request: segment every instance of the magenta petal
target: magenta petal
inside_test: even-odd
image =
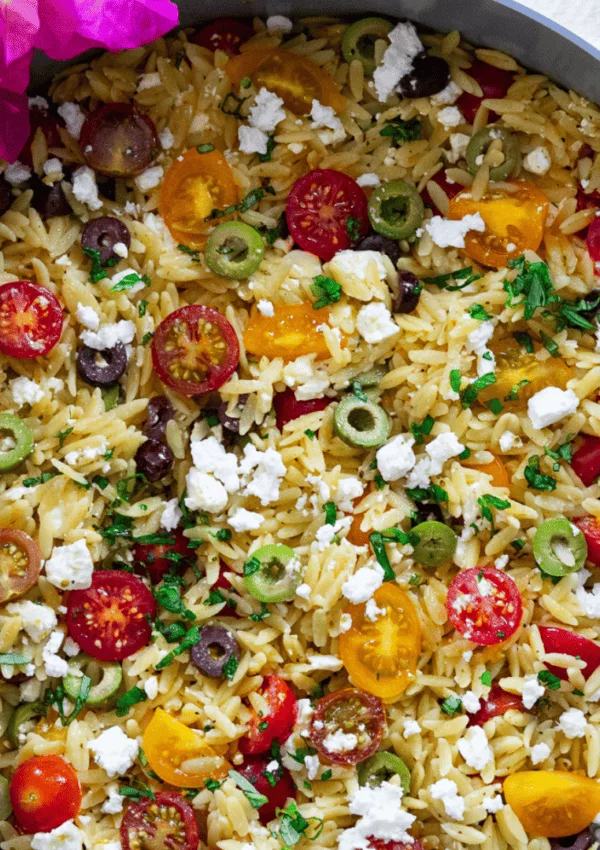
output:
[[[29,136],[28,99],[26,94],[19,94],[0,89],[0,157],[9,162],[14,162],[23,148]]]
[[[34,45],[34,41],[40,26],[38,11],[38,0],[12,0],[7,3],[0,2],[0,69],[4,70],[13,63],[29,55]],[[10,86],[11,90],[16,90],[14,86]]]
[[[63,60],[72,58],[81,52],[94,47],[103,47],[112,51],[135,48],[149,43],[171,30],[178,22],[178,8],[169,0],[45,0],[40,8],[41,26],[36,45],[54,59]]]

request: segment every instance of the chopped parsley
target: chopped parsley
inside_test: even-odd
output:
[[[384,571],[384,581],[391,581],[395,580],[395,574],[391,567],[387,553],[386,547],[383,536],[381,532],[372,532],[369,536],[369,540],[373,550],[375,557],[377,561]]]
[[[449,377],[451,389],[456,393],[460,392],[461,385],[462,379],[461,375],[460,370],[454,369],[450,371]]]
[[[420,586],[423,581],[423,577],[417,573],[413,573],[410,577],[408,583],[411,586]]]
[[[233,769],[229,771],[228,775],[245,795],[253,808],[258,809],[269,801],[265,795],[259,793],[256,789],[242,774]]]
[[[73,426],[60,431],[56,435],[59,441],[59,448],[62,448],[67,438],[73,431]]]
[[[146,315],[147,307],[149,302],[145,301],[146,300],[141,300],[138,304],[138,315],[140,318],[145,316]]]
[[[415,118],[407,120],[397,117],[386,122],[386,126],[380,131],[380,136],[385,137],[390,137],[392,146],[398,147],[409,141],[419,140],[421,136],[421,124],[419,120]]]
[[[554,450],[544,447],[544,453],[555,461],[553,465],[553,471],[557,472],[560,468],[560,461],[562,460],[569,464],[571,463],[573,451],[572,440],[575,435],[571,435],[566,442],[560,445]]]
[[[265,603],[261,602],[261,612],[250,613],[249,618],[254,622],[259,622],[266,618],[270,616],[270,613]]]
[[[429,435],[431,431],[435,421],[430,415],[427,415],[421,423],[414,423],[409,427],[417,445],[424,443],[424,437]]]
[[[447,491],[434,483],[427,488],[407,488],[406,493],[414,502],[433,502],[438,504],[443,502],[447,502],[449,497]]]
[[[33,477],[27,478],[23,480],[23,485],[27,488],[33,487],[41,484],[45,483],[55,477],[62,474],[62,473],[54,471],[50,472],[42,473],[40,477]]]
[[[473,274],[471,266],[450,273],[441,275],[434,277],[428,277],[422,278],[422,282],[434,285],[441,289],[444,289],[451,292],[462,290],[474,282],[482,278],[484,274]],[[458,281],[465,281],[457,285],[450,285],[449,281]]]
[[[239,665],[238,661],[233,654],[231,654],[222,669],[223,675],[230,681],[233,679],[237,670]]]
[[[199,154],[206,154],[214,151],[216,147],[212,144],[201,144],[196,146],[196,149]]]
[[[227,601],[219,589],[211,589],[208,597],[203,604],[207,606],[210,606],[227,602]]]
[[[191,248],[188,246],[182,244],[178,244],[177,248],[180,252],[184,253],[192,257],[193,262],[200,262],[200,251],[196,249]]]
[[[321,275],[319,275],[313,278],[313,283],[310,290],[317,300],[313,304],[313,309],[317,310],[329,305],[340,301],[342,290],[341,285],[331,278]]]
[[[441,705],[441,711],[451,717],[453,717],[458,714],[462,712],[462,700],[456,696],[452,696],[445,699]]]
[[[140,784],[140,787],[120,786],[118,792],[120,795],[129,799],[133,802],[139,802],[145,799],[149,799],[155,801],[155,796],[151,789],[146,784]]]
[[[504,408],[502,402],[498,398],[494,398],[484,403],[490,410],[490,411],[496,415],[500,414]]]
[[[319,818],[313,817],[306,819],[299,811],[295,802],[290,801],[284,810],[279,808],[276,811],[277,816],[281,816],[281,823],[279,833],[281,840],[286,848],[294,846],[304,837],[314,840],[319,837],[323,829],[323,820]],[[311,826],[311,824],[316,824],[316,828],[311,835],[307,835],[307,831]]]
[[[267,141],[266,148],[266,152],[263,154],[258,154],[258,158],[260,162],[267,162],[271,161],[273,151],[275,147],[275,140],[273,135],[269,135]]]
[[[548,350],[552,357],[556,358],[560,356],[558,344],[549,336],[543,331],[541,331],[541,336],[544,347]]]
[[[151,281],[148,275],[144,274],[140,275],[136,272],[132,272],[120,280],[113,286],[111,287],[110,292],[119,292],[128,290],[140,283],[142,283],[147,287],[151,286]]]
[[[494,519],[491,508],[502,510],[509,508],[511,504],[509,500],[504,500],[490,494],[487,494],[476,500],[481,508],[482,517],[490,522],[492,528],[492,532],[495,532]]]
[[[554,288],[550,276],[548,266],[543,262],[529,263],[522,254],[519,258],[508,260],[508,268],[517,270],[517,274],[513,281],[505,280],[503,286],[508,295],[507,306],[513,306],[513,300],[520,297],[522,299],[516,303],[524,303],[524,318],[528,321],[532,319],[538,309],[542,308],[559,299],[554,293]]]
[[[116,704],[116,714],[118,717],[122,717],[128,714],[131,707],[135,705],[147,701],[147,696],[145,692],[135,685],[119,698]]]
[[[515,332],[513,335],[516,341],[525,349],[527,353],[534,353],[534,347],[533,342],[531,337],[528,333],[524,332]]]
[[[491,314],[488,313],[483,306],[477,303],[473,303],[467,310],[471,318],[476,319],[480,321],[484,321],[488,320],[492,318]]]
[[[360,220],[353,217],[349,216],[346,222],[346,230],[348,237],[351,242],[355,242],[360,238],[361,234],[361,224]]]
[[[316,436],[315,432],[310,429],[305,429],[304,433],[310,440],[314,440],[315,436]]]
[[[491,671],[486,670],[481,674],[480,679],[481,684],[485,686],[491,686],[492,682],[492,676]]]
[[[505,397],[504,401],[513,401],[519,399],[519,393],[520,389],[531,382],[527,379],[521,379],[518,383],[514,385],[509,392]]]
[[[532,455],[529,459],[527,464],[524,470],[524,474],[530,488],[545,491],[552,491],[556,489],[557,484],[556,479],[551,476],[544,474],[540,472],[540,459],[539,455]]]
[[[261,565],[259,559],[252,556],[249,560],[244,563],[243,570],[243,576],[250,576],[254,574],[260,570]]]
[[[325,518],[325,524],[330,525],[335,525],[337,518],[337,509],[335,504],[332,500],[324,504]]]
[[[108,277],[105,269],[113,267],[119,262],[120,258],[118,257],[112,257],[104,263],[101,263],[100,258],[100,251],[85,246],[82,250],[85,256],[89,257],[92,261],[89,277],[89,281],[92,283],[96,283]]]
[[[192,626],[186,633],[179,646],[170,652],[155,665],[155,669],[160,670],[168,666],[173,661],[175,657],[180,655],[184,652],[188,650],[200,640],[200,629],[196,626]]]
[[[224,209],[212,209],[211,213],[205,217],[204,221],[210,221],[224,217],[236,212],[244,212],[259,203],[265,197],[265,190],[261,188],[255,188],[248,193],[238,204],[228,206]]]
[[[548,689],[553,690],[559,690],[560,686],[560,679],[549,671],[547,670],[543,670],[538,673],[537,678],[539,683],[545,685]]]
[[[229,92],[220,105],[221,111],[228,115],[232,115],[237,118],[241,118],[241,108],[246,101],[251,98],[247,97],[243,98],[236,95],[232,92]]]
[[[496,378],[495,373],[491,372],[479,377],[465,388],[461,394],[461,404],[464,409],[468,408],[477,400],[479,393],[496,382]]]

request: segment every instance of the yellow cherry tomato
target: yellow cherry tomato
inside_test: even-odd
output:
[[[537,770],[513,773],[504,780],[503,789],[506,800],[517,816],[526,832],[532,837],[542,837],[555,838],[574,835],[589,826],[600,809],[600,785],[595,780],[573,773],[558,771]]]
[[[224,209],[238,202],[238,193],[231,168],[223,154],[216,150],[201,155],[196,148],[192,148],[175,160],[165,175],[160,191],[159,206],[161,215],[172,236],[177,242],[193,248],[203,248],[207,237],[205,232],[215,223],[204,221],[214,209]],[[226,219],[220,218],[215,222],[219,223]]]
[[[537,251],[542,240],[549,207],[549,200],[546,194],[532,183],[513,183],[515,189],[511,191],[507,189],[492,189],[480,200],[474,200],[469,189],[463,191],[450,200],[448,217],[452,220],[462,219],[466,215],[479,213],[487,226],[484,232],[469,231],[465,238],[465,251],[469,257],[485,266],[500,268],[505,267],[509,259],[518,257],[527,249]]]
[[[272,316],[265,316],[253,307],[244,336],[244,344],[249,353],[260,356],[281,357],[285,360],[292,360],[300,356],[315,353],[318,359],[324,359],[330,356],[323,332],[317,328],[327,322],[329,313],[326,308],[314,310],[311,303],[306,302],[298,304],[276,304]]]
[[[394,701],[414,679],[421,646],[421,629],[416,609],[408,596],[395,583],[385,582],[374,594],[375,603],[384,613],[380,613],[373,622],[365,616],[366,604],[350,605],[344,609],[352,619],[352,627],[339,637],[340,656],[354,685],[386,701]]]
[[[499,487],[509,488],[510,484],[510,480],[508,472],[504,464],[499,458],[495,456],[493,461],[487,464],[478,464],[466,462],[465,466],[475,469],[491,477],[491,482],[494,486]]]
[[[204,742],[198,731],[189,728],[162,709],[157,708],[143,735],[143,749],[152,770],[163,780],[177,787],[194,788],[203,787],[205,778],[221,778],[226,775],[231,765]]]
[[[346,101],[330,75],[314,62],[306,57],[278,48],[253,47],[246,50],[231,59],[224,68],[233,83],[238,86],[243,78],[250,77],[256,89],[265,87],[282,98],[286,107],[295,114],[300,115],[311,113],[313,98],[339,112],[345,108]]]

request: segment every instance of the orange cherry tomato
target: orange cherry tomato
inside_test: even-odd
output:
[[[327,322],[329,313],[326,308],[314,310],[310,302],[297,304],[276,304],[272,316],[265,316],[253,308],[244,336],[244,344],[249,353],[260,356],[281,357],[285,360],[292,360],[300,356],[315,353],[318,359],[327,359],[330,355],[323,333],[317,328]]]
[[[492,484],[496,487],[500,487],[509,488],[510,482],[508,471],[503,463],[499,458],[495,456],[492,462],[485,464],[465,463],[465,466],[472,468],[490,476]]]
[[[24,594],[36,584],[40,573],[41,565],[41,554],[37,543],[26,533],[17,529],[1,528],[0,533],[0,604]]]
[[[177,787],[194,788],[203,787],[205,778],[221,778],[226,775],[231,765],[204,741],[199,732],[188,727],[162,709],[157,708],[143,735],[143,749],[152,770],[163,780]]]
[[[485,266],[500,268],[505,267],[509,259],[519,257],[527,248],[536,252],[542,241],[549,205],[549,200],[546,194],[533,184],[524,182],[512,184],[516,187],[513,192],[506,189],[492,189],[479,201],[474,200],[469,190],[463,191],[450,200],[448,217],[452,220],[462,219],[465,215],[480,213],[486,225],[485,232],[470,231],[465,238],[465,251],[469,257]]]
[[[176,241],[187,246],[203,248],[206,238],[206,232],[211,224],[205,220],[211,213],[213,209],[224,209],[237,203],[238,193],[231,168],[223,154],[216,150],[201,154],[193,147],[175,160],[165,175],[160,192],[159,207],[162,218]],[[223,222],[222,218],[216,222]]]
[[[80,809],[82,797],[81,790],[75,770],[58,754],[32,757],[18,766],[10,784],[10,800],[18,824],[26,833],[46,832],[50,831],[76,816]]]
[[[600,809],[600,785],[594,780],[571,772],[538,770],[513,773],[504,780],[503,790],[507,801],[519,819],[524,829],[530,836],[556,838],[573,835],[588,827]]]
[[[394,583],[386,582],[375,592],[373,597],[378,608],[385,612],[379,614],[374,621],[365,617],[366,603],[346,606],[345,611],[352,619],[352,627],[339,637],[340,656],[354,685],[386,701],[394,701],[414,679],[421,645],[421,631],[417,612],[409,597]]]
[[[282,98],[286,107],[296,115],[310,114],[313,98],[322,104],[333,108],[336,112],[340,112],[345,108],[346,100],[342,95],[330,75],[310,59],[279,48],[252,47],[231,59],[224,68],[233,83],[238,87],[243,77],[250,77],[256,89],[265,87]]]

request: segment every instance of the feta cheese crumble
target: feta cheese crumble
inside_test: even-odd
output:
[[[459,126],[464,120],[460,110],[455,106],[447,106],[438,112],[437,119],[444,129],[450,129]]]
[[[58,107],[57,111],[59,115],[65,122],[67,131],[74,139],[79,139],[82,127],[86,117],[79,105],[73,102],[65,102]]]
[[[74,543],[54,548],[51,557],[45,562],[45,572],[48,580],[62,591],[68,590],[85,589],[90,587],[91,583],[94,564],[86,542],[83,537]]]
[[[349,804],[350,812],[360,818],[355,825],[344,830],[339,837],[338,850],[366,850],[372,846],[370,839],[385,841],[397,841],[411,844],[415,841],[408,831],[417,818],[401,808],[403,792],[401,787],[384,781],[381,785],[373,788],[367,785],[358,788],[354,793]]]
[[[74,197],[81,203],[85,204],[93,211],[101,209],[103,204],[99,197],[94,170],[86,166],[82,166],[74,172],[72,182],[72,188]]]
[[[101,351],[115,347],[118,343],[122,343],[126,345],[132,342],[135,336],[135,324],[129,320],[121,320],[116,323],[108,323],[103,325],[96,331],[87,330],[82,332],[80,336],[85,345],[96,350]]]
[[[241,532],[259,529],[265,520],[262,515],[258,513],[249,511],[243,508],[239,508],[234,514],[229,517],[228,524],[237,532]]]
[[[361,308],[356,319],[356,326],[358,331],[367,343],[372,344],[378,343],[398,333],[400,329],[394,320],[391,313],[383,303],[377,302],[368,304]]]
[[[26,404],[33,405],[43,398],[44,393],[40,386],[35,382],[26,377],[22,376],[10,381],[10,385],[11,393],[13,401],[19,409]]]
[[[546,743],[542,742],[530,747],[530,758],[533,765],[540,764],[548,758],[551,752],[550,747]]]
[[[97,331],[100,324],[100,318],[93,307],[84,305],[80,303],[78,303],[76,311],[76,316],[79,323],[83,325],[87,329],[93,331]]]
[[[378,470],[385,481],[395,481],[407,475],[415,466],[416,458],[412,448],[415,441],[413,435],[397,435],[377,451],[376,456]]]
[[[95,739],[87,743],[87,747],[92,753],[97,764],[106,771],[107,775],[111,778],[118,775],[123,775],[131,768],[137,757],[139,749],[137,741],[128,737],[120,727],[113,726],[105,730]]]
[[[161,527],[167,531],[172,531],[177,527],[183,515],[179,503],[178,499],[174,498],[165,503],[161,516]]]
[[[24,630],[34,642],[39,643],[57,624],[57,618],[55,613],[52,608],[44,604],[39,605],[29,600],[20,600],[20,601],[9,603],[5,609],[8,614],[13,614],[19,616],[22,622],[22,626]]]
[[[545,689],[539,682],[536,675],[533,674],[525,677],[525,682],[523,686],[522,694],[523,704],[526,709],[531,709],[540,697],[544,695]]]
[[[523,167],[530,172],[541,176],[546,174],[549,170],[552,164],[551,156],[548,150],[545,146],[539,146],[527,154],[523,160]]]
[[[56,828],[48,832],[43,832],[35,833],[31,840],[31,846],[32,850],[82,850],[83,844],[83,834],[71,819]]]
[[[404,720],[403,727],[403,736],[405,740],[412,736],[416,734],[420,734],[422,730],[419,724],[415,719],[408,719]]]
[[[542,429],[556,423],[575,412],[579,405],[579,398],[571,389],[563,390],[557,387],[549,386],[538,392],[528,400],[528,415],[533,427],[537,430]]]
[[[467,729],[462,738],[458,740],[457,745],[458,750],[468,766],[480,771],[492,760],[493,756],[485,731],[480,726],[474,726]]]
[[[383,584],[384,572],[382,567],[378,563],[373,563],[373,567],[363,566],[347,580],[342,584],[342,595],[352,603],[357,604],[365,602],[371,598],[376,590]]]
[[[399,22],[388,36],[391,45],[386,49],[381,63],[375,70],[373,76],[374,87],[379,101],[384,103],[396,88],[402,78],[411,72],[414,60],[423,50],[423,46],[412,23],[406,22]]]
[[[271,15],[266,20],[266,27],[269,32],[277,31],[282,32],[287,32],[293,30],[293,22],[288,17],[281,15]]]
[[[462,820],[465,812],[465,802],[458,792],[458,788],[455,781],[444,778],[429,786],[429,792],[434,800],[440,800],[443,804],[446,815],[455,820]]]
[[[441,474],[445,463],[453,457],[457,456],[463,452],[465,447],[459,441],[455,434],[450,431],[439,435],[425,447],[425,456],[420,457],[408,478],[408,487],[428,487],[432,476]]]
[[[585,736],[585,731],[587,723],[583,711],[575,708],[570,708],[562,713],[559,719],[558,727],[564,734],[569,739],[581,738]]]
[[[312,100],[311,116],[313,129],[317,129],[326,128],[323,132],[318,133],[319,137],[324,144],[332,144],[343,140],[346,135],[342,122],[337,116],[332,107],[324,106],[317,99]],[[332,132],[325,132],[329,130]]]
[[[461,248],[465,248],[465,236],[470,231],[484,232],[487,229],[485,223],[479,212],[473,214],[469,214],[458,220],[451,220],[445,219],[440,216],[435,216],[425,223],[424,228],[426,232],[430,235],[435,245],[444,248],[450,247]]]

